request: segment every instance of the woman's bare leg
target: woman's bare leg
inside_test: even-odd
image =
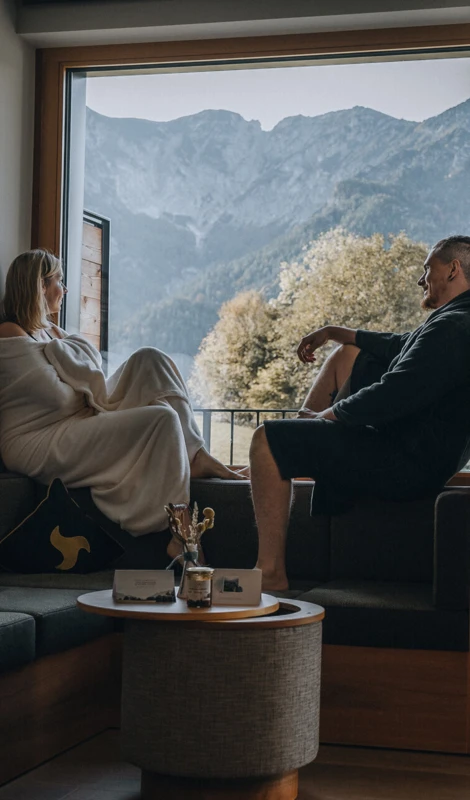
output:
[[[226,466],[207,451],[205,447],[201,447],[196,453],[193,459],[190,463],[190,472],[191,478],[216,478],[236,480],[246,480],[246,476],[235,471]]]
[[[353,345],[341,345],[326,359],[314,381],[310,390],[302,406],[313,411],[320,412],[331,407],[333,400],[333,394],[340,389],[350,376],[355,361],[361,350]]]
[[[190,474],[192,478],[215,478],[236,480],[246,478],[240,474],[226,466],[207,451],[191,406],[189,402],[177,396],[168,396],[164,402],[168,403],[178,414],[181,425],[190,463]]]
[[[258,531],[259,543],[257,566],[262,570],[262,585],[263,591],[283,590],[289,588],[285,567],[285,555],[286,537],[292,499],[292,488],[291,481],[282,478],[269,446],[263,424],[255,432],[251,443],[250,456],[252,495]]]

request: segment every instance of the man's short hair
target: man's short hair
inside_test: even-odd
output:
[[[448,237],[437,242],[432,249],[432,254],[445,263],[452,261],[454,259],[458,259],[461,265],[466,280],[470,283],[470,237],[457,235]]]

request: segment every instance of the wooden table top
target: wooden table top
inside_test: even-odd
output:
[[[111,589],[84,594],[78,597],[77,602],[78,607],[88,612],[106,616],[146,620],[156,620],[168,622],[177,621],[201,621],[234,620],[269,615],[279,610],[279,600],[271,595],[262,594],[259,606],[228,606],[216,605],[206,609],[202,608],[188,608],[186,601],[177,598],[175,603],[128,603],[114,602]]]

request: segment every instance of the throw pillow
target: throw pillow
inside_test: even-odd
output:
[[[111,564],[125,550],[107,532],[82,511],[71,497],[60,479],[55,479],[50,485],[45,498],[40,502],[36,509],[0,541],[0,566],[9,571],[23,573],[62,573],[66,572],[82,574],[101,570]]]

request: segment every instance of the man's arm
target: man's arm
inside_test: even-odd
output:
[[[342,422],[352,425],[370,425],[378,427],[410,415],[434,403],[454,388],[462,385],[467,382],[470,369],[470,333],[467,326],[460,324],[453,319],[444,319],[440,317],[426,325],[406,354],[390,372],[385,373],[380,381],[335,404],[333,413]]]
[[[300,359],[304,364],[315,360],[314,352],[329,341],[333,341],[341,345],[354,345],[370,353],[387,364],[390,364],[394,357],[399,353],[409,337],[409,333],[403,334],[372,332],[352,329],[342,326],[336,326],[328,325],[310,333],[301,340],[297,352]]]
[[[389,364],[400,352],[410,336],[409,332],[403,334],[369,331],[358,329],[356,333],[356,345],[362,350]]]
[[[300,360],[304,363],[313,363],[316,359],[314,354],[317,349],[321,347],[331,340],[341,344],[355,344],[356,330],[338,326],[325,326],[308,334],[301,340],[297,350],[297,354]]]

